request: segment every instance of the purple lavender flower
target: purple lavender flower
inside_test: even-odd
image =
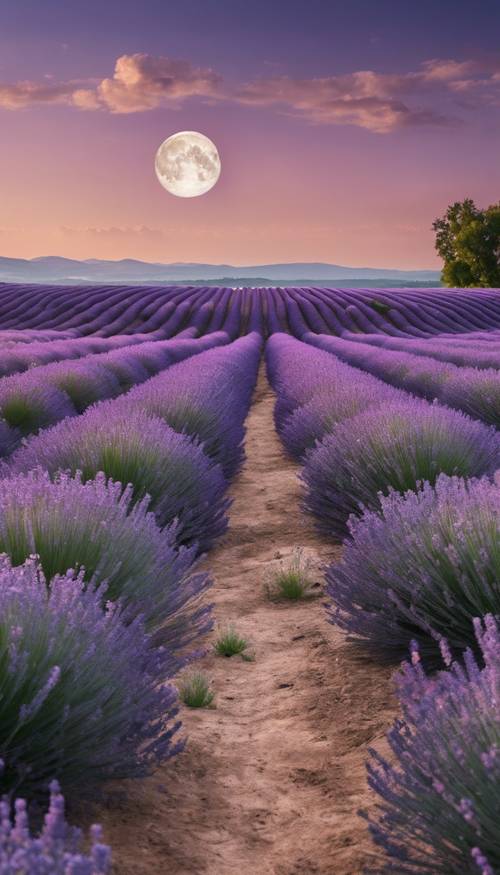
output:
[[[431,358],[420,358],[405,352],[393,352],[360,342],[355,342],[336,337],[307,335],[304,339],[323,350],[330,352],[348,364],[361,369],[394,386],[424,397],[431,401],[440,396],[444,386],[456,370],[453,365],[448,365],[438,362]]]
[[[91,845],[88,854],[82,851],[82,834],[79,829],[69,826],[65,819],[64,797],[60,793],[58,782],[52,781],[50,787],[50,798],[48,811],[45,816],[41,832],[35,836],[30,835],[27,807],[24,799],[16,799],[14,805],[14,814],[12,818],[9,802],[0,802],[0,870],[3,875],[19,875],[24,872],[33,875],[105,875],[110,872],[111,862],[111,852],[109,847],[102,842],[102,832],[98,825],[92,826],[90,831]]]
[[[302,405],[286,418],[281,429],[280,436],[286,449],[295,459],[299,460],[327,435],[331,433],[338,424],[375,404],[381,404],[399,398],[397,391],[390,387],[382,385],[374,388],[369,382],[353,381],[351,373],[341,373],[340,368],[330,381],[323,380],[317,394],[308,402]]]
[[[450,649],[457,654],[476,643],[471,623],[474,617],[488,613],[500,616],[500,482],[491,483],[487,478],[471,481],[440,475],[433,489],[427,482],[418,492],[401,495],[394,493],[380,499],[381,513],[367,512],[359,519],[353,518],[350,523],[350,539],[346,540],[342,561],[327,570],[328,593],[332,600],[329,612],[332,621],[359,637],[378,653],[392,654],[396,658],[406,651],[411,639],[418,639],[423,654],[438,657],[440,643],[444,661],[451,661]]]
[[[85,585],[82,574],[53,577],[49,591],[45,580],[32,560],[14,569],[4,556],[0,561],[0,656],[2,696],[0,702],[0,756],[6,764],[3,780],[6,789],[26,788],[30,795],[44,788],[51,777],[60,778],[66,794],[81,791],[111,777],[132,777],[146,774],[159,762],[174,754],[180,747],[171,739],[177,731],[175,691],[165,683],[170,674],[170,658],[168,650],[153,648],[140,618],[126,622],[120,607],[109,602],[103,612],[103,592]]]
[[[4,464],[3,476],[26,472],[40,466],[52,476],[60,471],[81,472],[84,482],[95,478],[99,471],[125,486],[132,484],[133,502],[141,501],[147,494],[151,499],[151,506],[161,527],[178,520],[177,539],[180,544],[197,544],[200,551],[206,550],[227,527],[226,511],[230,503],[224,496],[227,484],[219,466],[207,457],[200,446],[184,435],[177,433],[163,422],[119,401],[109,401],[92,407],[81,417],[66,420],[32,438],[12,456],[9,465]]]
[[[447,332],[473,336],[477,329],[496,329],[500,316],[498,302],[494,297],[494,290],[453,290],[453,296],[445,289],[377,289],[375,299],[373,290],[316,288],[258,289],[196,288],[181,286],[167,288],[93,285],[60,287],[3,284],[0,297],[0,319],[6,337],[17,339],[20,327],[30,334],[30,340],[85,334],[113,335],[128,332],[134,339],[149,334],[168,336],[176,335],[194,326],[203,330],[225,327],[232,339],[253,329],[265,335],[269,323],[300,337],[311,331],[330,330],[337,335],[349,330],[357,333],[379,331],[388,335],[422,337]]]
[[[148,512],[148,498],[132,504],[132,489],[107,479],[101,474],[83,484],[80,477],[72,478],[66,474],[58,474],[52,482],[47,472],[37,470],[0,481],[0,553],[6,553],[15,566],[36,554],[48,584],[56,576],[71,570],[84,572],[84,580],[96,586],[106,583],[106,599],[121,600],[131,618],[142,614],[148,630],[153,631],[174,652],[180,652],[189,642],[205,632],[210,624],[210,610],[196,606],[197,597],[211,585],[207,573],[191,574],[195,554],[194,548],[178,548],[176,524],[162,530],[158,527],[153,513]]]
[[[354,373],[360,383],[377,383],[372,378],[362,375],[354,369],[350,369],[332,356],[320,350],[315,350],[308,345],[285,334],[277,333],[271,336],[266,344],[266,359],[268,379],[278,395],[275,410],[275,421],[278,432],[281,434],[285,421],[297,408],[309,402],[314,396],[330,387],[335,388],[338,374]]]
[[[81,413],[93,403],[119,394],[121,390],[117,377],[99,362],[100,356],[90,356],[75,362],[60,362],[46,366],[34,372],[44,385],[53,386],[62,391],[69,397],[77,413]]]
[[[479,668],[469,650],[464,665],[456,663],[436,676],[428,677],[417,659],[405,664],[398,677],[397,686],[404,717],[396,721],[388,736],[391,751],[390,762],[373,750],[368,768],[369,784],[380,799],[375,816],[367,817],[374,840],[387,854],[387,863],[374,870],[374,875],[392,872],[403,875],[492,875],[500,871],[500,838],[498,827],[500,816],[500,757],[490,758],[490,751],[500,744],[500,637],[497,621],[489,614],[483,621],[477,620],[473,623],[484,667]]]
[[[465,368],[457,367],[443,388],[440,399],[444,403],[452,407],[463,410],[473,417],[500,428],[500,371],[495,369],[481,370],[474,368]]]
[[[177,432],[187,434],[200,440],[207,455],[219,463],[226,477],[233,477],[241,466],[244,457],[243,442],[245,432],[243,423],[248,411],[252,392],[256,381],[261,341],[259,335],[250,335],[227,345],[206,351],[176,365],[129,393],[124,402],[163,420]]]
[[[0,380],[0,415],[10,428],[17,432],[18,440],[24,435],[31,434],[42,428],[46,428],[65,417],[75,415],[76,411],[68,395],[62,390],[41,380],[35,369],[23,375],[8,377]]]
[[[452,364],[462,367],[471,367],[483,369],[500,368],[499,344],[500,339],[497,333],[491,336],[488,332],[481,332],[476,334],[453,336],[453,338],[440,334],[427,339],[417,339],[408,337],[394,338],[383,335],[366,334],[362,336],[345,333],[344,338],[350,341],[359,341],[377,346],[387,350],[400,351],[423,357],[430,357],[438,361]]]
[[[472,477],[493,473],[500,465],[500,436],[492,429],[456,411],[409,397],[409,401],[397,401],[371,408],[343,422],[308,455],[301,476],[306,487],[305,508],[316,516],[320,530],[337,538],[347,535],[347,521],[351,513],[359,516],[364,509],[380,509],[380,493],[387,494],[391,489],[401,493],[418,488],[425,480],[433,485],[440,473]]]
[[[12,443],[19,443],[22,437],[54,424],[66,417],[83,412],[93,403],[114,397],[130,389],[132,385],[144,382],[152,375],[183,359],[228,340],[220,333],[198,340],[144,342],[126,347],[122,346],[105,353],[90,354],[75,361],[61,361],[32,368],[26,372],[0,380],[0,415],[11,429],[11,440],[7,441],[5,451],[0,440],[0,455],[5,455],[12,450]]]
[[[435,342],[427,347],[421,341],[419,349],[428,347],[431,355],[413,354],[416,341],[380,337],[375,345],[373,335],[370,344],[361,342],[359,338],[355,341],[324,336],[306,335],[304,339],[313,344],[340,357],[343,361],[362,369],[392,385],[432,400],[436,399],[449,406],[463,411],[473,417],[498,427],[500,423],[500,373],[498,368],[480,369],[476,367],[458,367],[454,364],[435,360],[438,346]],[[500,367],[500,355],[497,354],[498,367]],[[390,341],[391,347],[386,348]]]
[[[94,337],[64,338],[64,332],[52,332],[57,335],[55,340],[43,339],[42,334],[38,337],[27,330],[17,332],[15,338],[16,342],[6,348],[0,363],[0,376],[8,376],[12,374],[22,372],[34,367],[60,361],[76,359],[125,347],[131,348],[135,344],[151,338],[132,337],[127,335],[108,338]],[[7,340],[5,332],[0,332],[2,344]],[[31,337],[35,337],[34,342],[25,342]]]

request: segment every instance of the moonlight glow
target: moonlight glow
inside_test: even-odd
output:
[[[207,137],[200,133],[192,131],[183,131],[168,137],[160,146],[156,154],[155,165],[156,174],[161,185],[172,194],[179,197],[195,197],[206,193],[213,187],[219,178],[221,167],[219,155],[215,144]]]

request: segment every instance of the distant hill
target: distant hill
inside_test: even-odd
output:
[[[439,285],[440,272],[433,270],[402,270],[350,267],[325,263],[282,263],[246,266],[236,266],[225,264],[179,263],[165,264],[126,259],[116,261],[93,259],[81,261],[54,256],[47,256],[28,260],[0,257],[0,282],[51,283],[159,283],[202,283],[238,285],[286,285],[329,284],[336,283],[356,285]]]

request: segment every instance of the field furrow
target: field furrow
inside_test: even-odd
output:
[[[300,544],[310,558],[319,595],[322,583],[321,565],[338,557],[341,549],[317,535],[309,518],[301,513],[297,466],[286,457],[274,429],[272,414],[275,397],[261,372],[254,402],[247,421],[246,464],[230,490],[233,498],[228,535],[210,554],[208,563],[216,581],[210,593],[218,628],[230,622],[248,639],[252,660],[218,657],[211,650],[201,663],[213,680],[216,697],[214,709],[183,709],[182,720],[190,742],[184,752],[148,779],[109,789],[105,806],[91,812],[104,824],[106,837],[114,848],[115,871],[123,875],[206,873],[210,875],[291,875],[321,873],[334,875],[358,875],[373,850],[363,821],[357,815],[357,809],[371,804],[364,767],[367,744],[379,745],[395,711],[388,669],[364,660],[345,640],[343,633],[325,623],[321,597],[288,605],[268,599],[264,584],[270,572]]]

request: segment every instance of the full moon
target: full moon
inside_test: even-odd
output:
[[[193,131],[184,131],[173,134],[164,141],[157,150],[155,161],[155,170],[159,181],[164,188],[173,195],[180,197],[194,197],[206,194],[216,183],[221,173],[221,162],[216,146],[206,135]]]

